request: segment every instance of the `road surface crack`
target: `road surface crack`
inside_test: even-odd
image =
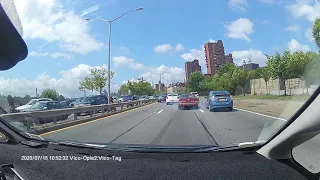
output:
[[[209,136],[211,139],[215,144],[215,145],[219,145],[212,134],[210,132],[205,124],[194,110],[193,112],[197,118],[198,120],[201,124],[205,131]]]
[[[145,118],[132,127],[127,130],[119,135],[111,141],[108,143],[112,143],[125,134],[129,132],[133,129],[139,125],[143,122],[151,117],[157,113],[155,112],[153,113],[149,116]]]
[[[158,144],[165,133],[171,124],[173,122],[174,118],[171,118],[168,122],[157,135],[153,140],[151,143],[152,144]]]

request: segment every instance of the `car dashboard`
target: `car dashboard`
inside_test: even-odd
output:
[[[0,144],[0,164],[13,164],[16,172],[25,179],[41,180],[50,179],[105,179],[203,179],[281,179],[306,179],[302,174],[283,163],[275,160],[268,159],[254,152],[245,150],[203,153],[152,153],[116,151],[75,147],[52,144],[42,147],[31,147],[21,144],[12,145],[8,144]],[[93,160],[81,160],[69,159],[72,157],[109,157],[109,160]],[[43,157],[41,161],[39,157]]]

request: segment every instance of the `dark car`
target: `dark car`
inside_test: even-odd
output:
[[[160,103],[166,101],[166,96],[168,95],[162,95],[158,97],[158,102]]]
[[[206,97],[206,103],[205,101],[206,108],[210,110],[211,111],[215,111],[215,109],[222,108],[226,108],[230,110],[231,111],[233,111],[233,101],[231,96],[229,92],[225,91],[210,91],[209,95],[210,96]]]
[[[97,105],[108,104],[108,97],[104,95],[91,95],[93,96],[88,96],[83,98],[82,101],[76,104],[75,103],[75,107],[81,107]],[[77,113],[77,115],[81,115],[83,113],[87,114],[91,112],[80,112],[82,113]]]
[[[28,112],[37,111],[53,110],[56,109],[63,109],[64,107],[57,101],[39,101],[33,105],[27,110]],[[49,118],[45,118],[41,117],[39,120],[39,123],[42,124],[52,122],[54,121],[54,119],[50,117]],[[56,119],[58,120],[63,120],[67,119],[70,114],[65,115],[61,115],[61,116]]]
[[[77,104],[80,104],[81,102],[85,97],[79,97],[79,98],[75,100],[75,101],[70,103],[69,106],[69,107],[73,107]]]

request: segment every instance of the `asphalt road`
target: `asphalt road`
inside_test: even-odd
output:
[[[265,124],[270,124],[274,123],[280,126],[287,121],[268,116],[235,108],[232,112],[227,111],[211,112],[205,108],[204,102],[201,101],[198,109],[186,110],[178,110],[177,105],[170,105],[166,106],[165,103],[157,103],[131,110],[108,117],[95,120],[88,123],[78,125],[65,129],[47,133],[41,136],[58,140],[66,140],[88,142],[106,143],[137,144],[179,145],[212,145],[231,146],[243,142],[256,141],[260,135]],[[320,135],[319,135],[294,149],[292,153],[296,161],[312,172],[320,172],[320,158],[319,154],[320,144]]]
[[[141,144],[181,145],[217,145],[228,146],[243,142],[253,141],[257,140],[264,125],[268,121],[280,121],[280,120],[240,110],[235,109],[231,112],[222,110],[218,112],[210,112],[205,108],[203,100],[201,101],[198,109],[182,110],[178,110],[177,105],[165,105],[165,103],[157,103],[97,120],[92,122],[45,134],[41,136],[61,140],[68,140],[89,142],[110,143]]]

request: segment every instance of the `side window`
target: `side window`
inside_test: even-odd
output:
[[[57,109],[60,108],[60,104],[58,102],[54,102],[53,105],[53,109]]]
[[[96,99],[98,104],[102,104],[106,103],[106,98],[103,96],[98,96],[97,99]]]
[[[47,105],[47,109],[52,109],[53,107],[53,103],[52,102],[48,102]]]

